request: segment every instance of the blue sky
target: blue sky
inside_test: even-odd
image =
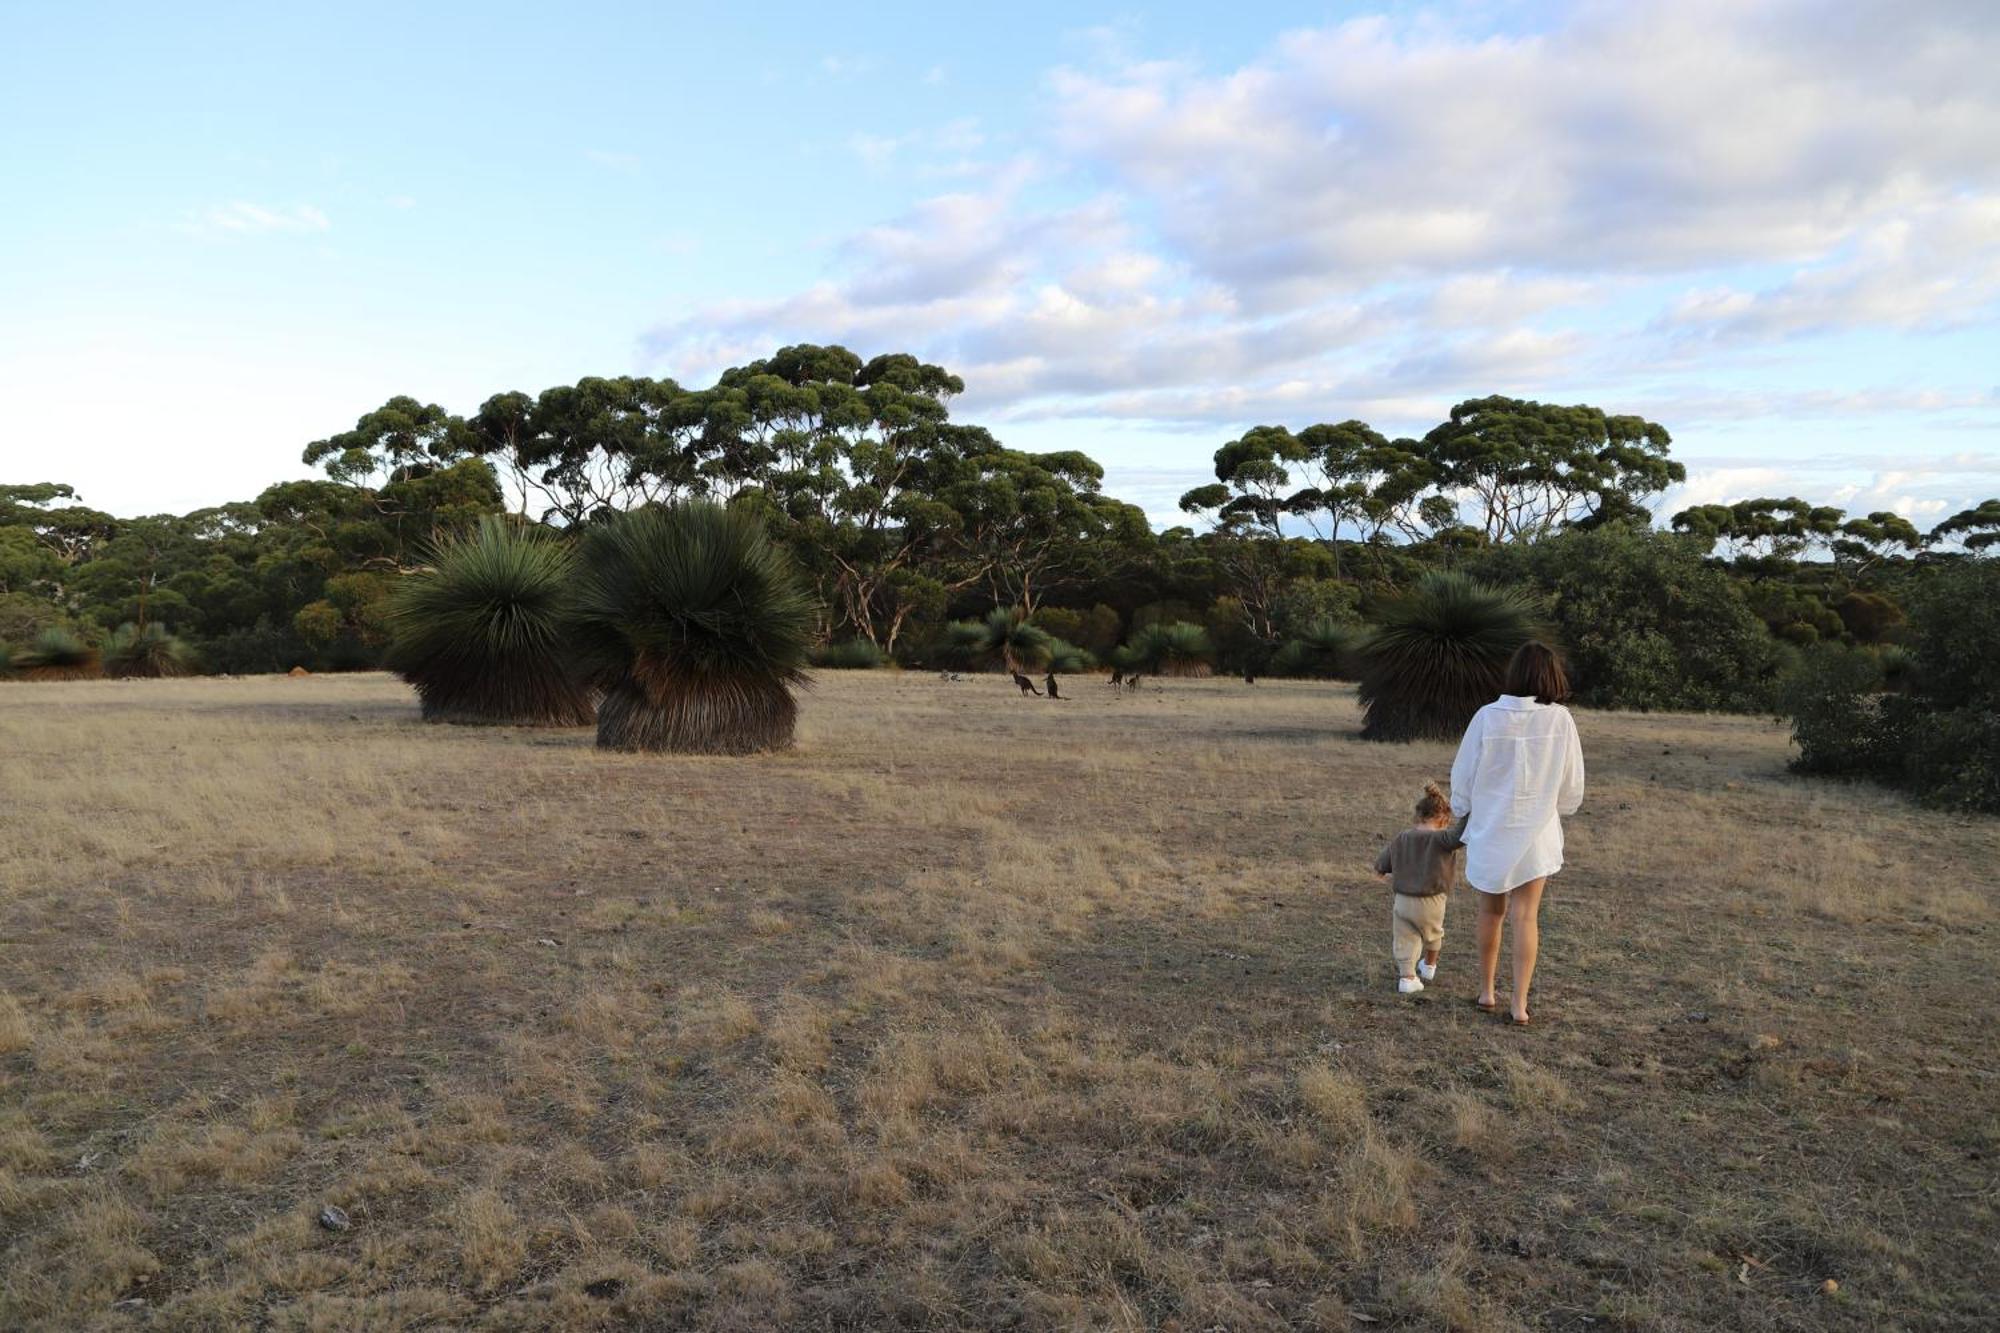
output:
[[[1107,486],[1166,522],[1217,446],[1252,424],[1364,418],[1393,433],[1419,433],[1456,400],[1498,391],[1641,412],[1668,425],[1693,476],[1665,505],[1779,492],[1934,519],[2000,488],[2000,19],[1981,3],[1633,3],[859,6],[0,5],[0,223],[0,480],[66,480],[113,512],[186,511],[301,473],[299,449],[398,392],[469,412],[489,393],[615,373],[669,374],[690,383],[793,340],[925,353],[968,379],[959,413],[1028,448],[1083,447],[1108,464]]]

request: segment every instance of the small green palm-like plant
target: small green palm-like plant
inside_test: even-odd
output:
[[[1047,664],[1048,671],[1054,674],[1076,674],[1092,670],[1097,664],[1095,656],[1087,650],[1058,637],[1051,636]]]
[[[101,659],[106,675],[123,678],[158,678],[190,675],[194,668],[193,653],[181,640],[167,632],[164,626],[156,622],[142,628],[129,623],[122,625],[107,640]]]
[[[1307,624],[1298,636],[1285,642],[1272,659],[1269,669],[1273,675],[1317,679],[1346,679],[1351,677],[1353,656],[1361,635],[1358,627],[1323,618]]]
[[[56,681],[94,679],[103,675],[99,653],[71,631],[57,627],[50,627],[39,632],[28,650],[15,657],[15,666],[22,679],[41,681]]]
[[[1115,660],[1127,671],[1144,675],[1194,677],[1209,676],[1213,660],[1213,647],[1205,629],[1188,621],[1148,624],[1136,632],[1118,653]]]
[[[984,667],[996,666],[1005,671],[1021,673],[1045,668],[1049,661],[1054,637],[1030,622],[1025,612],[1018,608],[995,608],[983,620],[956,622],[949,627],[950,643],[968,665]]]
[[[416,689],[425,720],[456,723],[573,726],[587,725],[593,717],[592,694],[570,643],[575,623],[574,554],[568,545],[551,533],[489,515],[469,534],[443,538],[432,548],[430,568],[403,580],[393,591],[388,613],[391,641],[385,664]]]
[[[611,750],[743,754],[790,746],[798,712],[792,690],[803,685],[813,608],[788,556],[769,540],[756,517],[703,501],[629,513],[586,531],[579,591],[579,643],[604,694],[598,709],[598,746]]]
[[[1538,604],[1521,593],[1489,587],[1455,572],[1432,572],[1412,590],[1379,608],[1376,625],[1360,646],[1360,701],[1364,709],[1363,737],[1379,741],[1457,740],[1475,712],[1500,695],[1505,668],[1513,652],[1527,640],[1545,636]]]

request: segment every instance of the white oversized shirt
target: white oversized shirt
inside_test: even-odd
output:
[[[1467,848],[1466,879],[1477,890],[1496,894],[1558,871],[1562,866],[1563,836],[1560,817],[1574,813],[1581,805],[1585,784],[1584,764],[1574,720],[1565,706],[1539,703],[1532,696],[1504,696],[1478,710],[1465,732],[1452,769],[1451,807],[1455,816],[1471,815],[1463,836]]]

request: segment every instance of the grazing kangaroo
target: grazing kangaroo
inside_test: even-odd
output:
[[[1045,677],[1044,684],[1046,688],[1047,697],[1054,699],[1060,699],[1056,675],[1052,672]]]
[[[1135,691],[1139,689],[1143,677],[1137,673],[1127,678],[1124,683],[1127,689]]]
[[[1015,671],[1012,678],[1014,682],[1025,696],[1031,693],[1037,697],[1041,697],[1041,691],[1035,687],[1031,679]]]

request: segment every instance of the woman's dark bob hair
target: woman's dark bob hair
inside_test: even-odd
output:
[[[1540,641],[1532,640],[1519,647],[1512,656],[1505,671],[1503,691],[1508,696],[1532,696],[1541,704],[1566,703],[1570,697],[1570,683],[1560,655],[1556,649]]]

